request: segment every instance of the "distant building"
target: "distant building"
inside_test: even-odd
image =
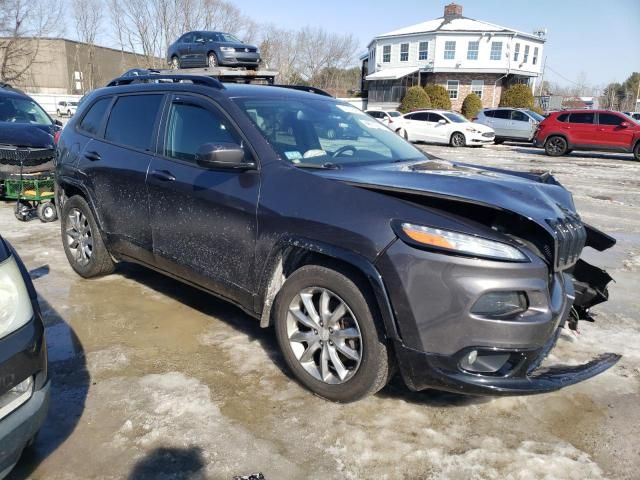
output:
[[[421,23],[376,36],[368,46],[368,54],[363,60],[363,91],[367,91],[369,107],[396,107],[409,87],[431,83],[440,84],[448,90],[453,109],[459,110],[465,97],[472,92],[480,96],[485,107],[498,106],[502,89],[516,83],[525,83],[535,89],[536,80],[540,73],[545,40],[544,33],[530,34],[489,23],[466,18],[462,14],[463,6],[452,3],[445,7],[443,17]]]
[[[110,48],[90,45],[85,43],[59,38],[23,38],[18,40],[21,44],[21,50],[34,53],[34,61],[20,80],[10,82],[15,86],[29,93],[56,95],[81,95],[92,89],[105,85],[110,80],[117,77],[128,69],[144,66],[146,58],[136,53]],[[0,50],[0,63],[2,60],[2,54]],[[0,42],[5,39],[0,38]]]

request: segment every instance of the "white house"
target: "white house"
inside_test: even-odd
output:
[[[533,89],[540,73],[545,40],[543,31],[530,34],[485,22],[462,17],[462,5],[452,3],[444,7],[444,16],[376,36],[368,46],[368,55],[363,60],[363,88],[368,94],[369,107],[396,107],[409,86],[431,83],[440,84],[448,90],[453,109],[459,109],[466,95],[472,92],[480,96],[485,107],[498,106],[502,89],[515,83],[526,83]]]

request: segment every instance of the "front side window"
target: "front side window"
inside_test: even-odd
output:
[[[196,153],[203,144],[210,143],[241,143],[232,128],[222,115],[208,108],[194,104],[173,102],[171,106],[168,117],[163,154],[167,157],[190,162],[195,162]]]
[[[454,112],[446,112],[443,114],[450,122],[455,123],[468,123],[468,121],[466,118],[459,114]]]
[[[400,61],[403,62],[407,62],[409,59],[409,43],[404,43],[400,45]]]
[[[421,60],[427,60],[428,58],[428,48],[429,42],[425,41],[419,43],[419,55],[418,59]]]
[[[454,99],[458,99],[459,81],[457,80],[448,80],[447,83],[447,89],[449,96],[449,98]]]
[[[514,61],[518,61],[520,53],[520,44],[518,43],[515,44],[514,57]]]
[[[0,122],[41,125],[52,125],[51,119],[37,103],[30,99],[11,96],[0,96]]]
[[[503,43],[501,42],[492,42],[491,46],[490,59],[491,60],[500,60],[502,56],[502,47]]]
[[[91,135],[97,135],[100,129],[104,115],[112,99],[110,96],[106,98],[101,98],[92,105],[84,116],[79,124],[79,129]]]
[[[482,98],[484,82],[483,80],[472,80],[471,85],[471,92],[475,94],[479,97]]]
[[[156,117],[164,96],[160,94],[146,94],[144,95],[131,95],[119,97],[111,110],[105,131],[105,140],[124,146],[145,150],[151,149],[152,143],[152,136]]]
[[[282,160],[302,168],[340,168],[356,165],[394,162],[407,160],[424,159],[424,154],[404,140],[390,129],[355,107],[338,101],[325,99],[285,97],[264,97],[240,97],[232,99],[243,111]]]
[[[515,110],[513,111],[512,112],[511,119],[515,121],[520,121],[527,122],[529,121],[529,117],[524,113],[520,111],[516,110]]]
[[[389,63],[391,60],[391,45],[386,45],[384,46],[383,47],[383,62],[385,63]]]
[[[569,122],[572,123],[589,124],[593,124],[595,119],[595,113],[591,112],[581,112],[577,113],[571,113],[569,118]]]
[[[467,59],[470,60],[477,60],[478,58],[479,42],[477,41],[470,41],[468,44]]]
[[[528,62],[530,47],[529,45],[526,45],[524,50],[524,54],[523,63],[527,63]]]
[[[532,59],[532,64],[535,65],[537,64],[539,52],[539,48],[537,47],[535,47]]]
[[[456,42],[454,41],[445,41],[444,59],[455,59]]]
[[[626,120],[620,116],[614,114],[606,113],[600,113],[599,116],[598,123],[602,125],[618,126]]]

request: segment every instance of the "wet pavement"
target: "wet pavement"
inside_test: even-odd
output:
[[[351,405],[335,405],[313,396],[289,378],[271,329],[263,330],[240,310],[199,291],[135,265],[120,265],[113,276],[87,281],[72,273],[61,248],[59,223],[43,224],[36,220],[23,224],[14,219],[10,203],[0,203],[0,233],[14,245],[33,274],[45,317],[53,383],[51,411],[38,439],[9,478],[25,479],[149,478],[230,479],[235,475],[263,472],[267,480],[313,478],[472,478],[557,479],[637,478],[640,460],[640,299],[636,291],[640,283],[640,164],[627,155],[574,154],[555,160],[528,146],[503,145],[468,150],[426,145],[425,149],[441,157],[527,171],[550,171],[571,190],[583,219],[618,238],[618,245],[606,253],[586,252],[585,257],[606,268],[615,279],[609,302],[596,308],[596,324],[581,324],[580,334],[564,333],[551,359],[562,363],[582,362],[598,353],[610,351],[625,355],[615,368],[594,379],[555,393],[532,397],[473,398],[430,391],[412,393],[397,379],[377,395]]]

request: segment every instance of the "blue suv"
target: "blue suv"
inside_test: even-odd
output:
[[[200,31],[187,32],[167,48],[167,63],[174,69],[193,67],[216,67],[221,66],[242,67],[257,69],[261,61],[260,54],[256,46],[245,44],[231,34],[222,32]]]

